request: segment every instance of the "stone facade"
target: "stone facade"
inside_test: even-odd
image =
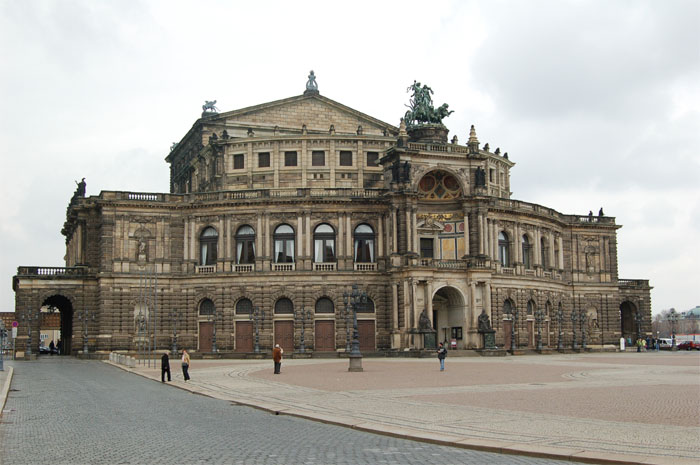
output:
[[[370,299],[357,315],[361,346],[364,352],[385,352],[423,349],[423,340],[417,330],[420,313],[425,310],[440,341],[455,339],[458,349],[482,348],[476,319],[483,310],[490,317],[498,346],[510,348],[512,332],[516,347],[535,347],[538,328],[545,347],[556,347],[559,340],[570,347],[575,337],[598,349],[652,329],[649,281],[618,279],[616,220],[606,215],[572,215],[511,198],[510,172],[514,165],[500,150],[481,147],[473,126],[466,145],[428,138],[417,128],[394,127],[311,91],[303,95],[222,114],[205,112],[166,158],[171,171],[171,193],[104,192],[87,198],[77,191],[69,206],[66,223],[66,268],[20,266],[13,280],[17,315],[29,314],[31,327],[38,334],[40,323],[30,317],[49,305],[61,311],[61,329],[68,352],[78,353],[86,343],[90,352],[137,351],[148,338],[159,349],[169,348],[173,342],[196,353],[245,354],[252,352],[256,321],[260,349],[267,352],[278,341],[290,352],[301,348],[301,310],[305,308],[304,343],[307,352],[345,352],[350,321],[343,296],[354,282]],[[251,319],[252,308],[265,318]]]

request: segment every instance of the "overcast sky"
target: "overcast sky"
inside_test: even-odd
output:
[[[472,123],[481,142],[507,152],[516,165],[510,174],[513,198],[545,205],[567,214],[596,213],[601,206],[623,226],[618,232],[619,276],[625,279],[651,279],[653,313],[673,307],[682,312],[700,304],[700,53],[700,1],[514,1],[287,1],[271,2],[198,1],[0,0],[0,146],[2,160],[0,251],[0,312],[15,309],[11,279],[20,265],[64,266],[65,243],[60,232],[76,181],[85,176],[88,196],[104,190],[168,192],[169,168],[163,159],[200,115],[203,101],[216,99],[219,110],[226,111],[302,94],[309,70],[315,70],[320,94],[397,126],[409,99],[406,89],[415,79],[433,87],[435,104],[448,103],[454,113],[443,122],[465,143]]]

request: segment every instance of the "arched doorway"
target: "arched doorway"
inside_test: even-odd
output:
[[[621,333],[627,344],[632,344],[636,339],[635,316],[637,309],[633,302],[625,301],[620,306]]]
[[[55,331],[55,314],[58,313],[58,322],[59,330],[53,333],[58,335],[59,339],[53,342],[58,346],[60,340],[59,355],[70,355],[72,351],[73,321],[74,311],[71,301],[63,295],[57,294],[46,298],[42,304],[39,324],[40,338],[43,331],[47,332],[51,331]],[[46,341],[47,347],[50,341]]]
[[[449,344],[452,339],[455,340],[459,349],[465,349],[468,345],[468,331],[465,307],[465,300],[461,292],[454,287],[446,286],[437,290],[434,294],[432,300],[433,312],[432,319],[433,327],[437,333],[437,341]]]

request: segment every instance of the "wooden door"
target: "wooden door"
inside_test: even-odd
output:
[[[199,351],[203,353],[208,353],[212,352],[213,325],[213,322],[199,322]]]
[[[274,343],[279,344],[281,348],[292,353],[294,350],[294,321],[283,321],[274,321]]]
[[[504,334],[504,349],[506,350],[510,350],[511,346],[511,338],[512,324],[512,320],[504,320],[503,322]]]
[[[235,324],[235,352],[243,352],[248,353],[254,351],[254,345],[253,322],[249,321],[237,321]]]
[[[358,320],[358,327],[360,351],[374,352],[376,350],[375,335],[375,322],[372,320]]]
[[[315,340],[314,351],[335,351],[335,325],[334,321],[322,321],[315,321]]]

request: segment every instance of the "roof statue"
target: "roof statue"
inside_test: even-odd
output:
[[[218,102],[215,100],[211,101],[205,101],[205,103],[202,107],[203,111],[206,113],[218,113],[218,108],[214,105]]]
[[[318,89],[318,84],[317,84],[315,75],[313,70],[311,70],[306,85],[306,89],[304,93],[305,95],[310,93],[312,94],[316,94],[319,92]]]
[[[431,88],[414,80],[414,83],[408,87],[407,92],[412,92],[409,108],[404,117],[408,125],[431,124],[442,124],[442,119],[450,115],[454,111],[449,111],[446,103],[435,109],[433,105],[432,96],[433,92]]]

